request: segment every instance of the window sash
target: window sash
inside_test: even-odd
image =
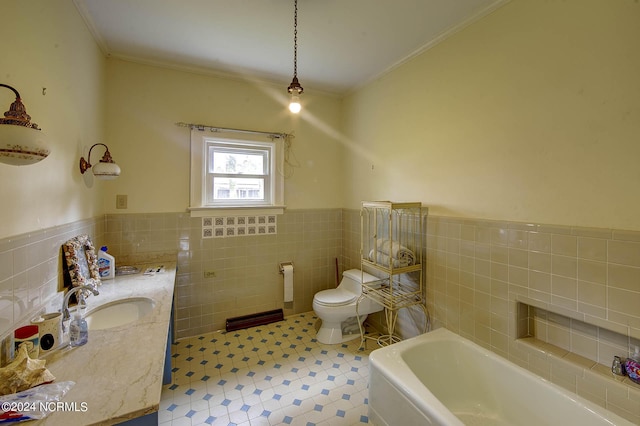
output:
[[[257,149],[252,147],[236,146],[238,147],[222,147],[216,143],[208,142],[208,173],[219,175],[239,175],[246,176],[250,175],[263,176],[269,175],[270,169],[270,163],[271,151],[270,147]],[[238,172],[231,172],[227,170],[226,172],[215,172],[215,153],[224,154],[232,154],[240,156],[261,157],[263,161],[261,165],[262,169],[262,173],[253,174]]]
[[[255,176],[239,175],[243,177],[236,175],[231,175],[229,183],[222,181],[228,177],[210,174],[208,177],[207,194],[207,202],[212,205],[221,204],[270,204],[270,190],[268,176]],[[252,198],[239,196],[256,190],[258,196],[262,193],[262,197],[257,197]],[[215,196],[225,189],[229,192],[229,197]],[[242,182],[237,181],[245,181],[245,186],[242,188]],[[257,180],[257,188],[254,187]]]
[[[275,153],[275,144],[267,143],[240,141],[224,141],[213,139],[207,139],[205,145],[205,183],[203,187],[203,201],[210,206],[241,206],[272,205],[271,187],[273,183],[273,176]],[[236,172],[215,172],[214,153],[223,153],[254,156],[262,157],[262,174],[248,174]],[[258,184],[258,198],[247,198],[242,196],[254,190],[251,186]],[[229,198],[223,198],[225,183]],[[237,184],[241,187],[236,188]]]

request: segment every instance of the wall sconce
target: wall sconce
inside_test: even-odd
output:
[[[93,170],[93,175],[100,179],[107,180],[111,180],[117,178],[120,174],[121,169],[113,160],[107,146],[101,143],[98,143],[91,146],[86,160],[82,156],[80,160],[80,170],[82,175],[90,168]],[[97,146],[104,146],[106,151],[99,163],[92,166],[90,162],[91,150]]]
[[[7,164],[20,166],[34,164],[44,159],[51,153],[46,139],[37,124],[30,122],[31,117],[27,114],[26,109],[17,90],[10,86],[0,83],[0,87],[4,87],[13,91],[16,97],[15,101],[11,104],[9,110],[4,113],[4,118],[0,118],[0,162]]]

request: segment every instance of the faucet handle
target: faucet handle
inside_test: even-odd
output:
[[[612,364],[611,371],[616,375],[623,376],[626,374],[624,365],[620,357],[618,356],[614,356],[614,359]]]

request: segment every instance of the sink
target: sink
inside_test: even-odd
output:
[[[155,305],[154,300],[144,297],[132,297],[111,302],[100,306],[92,310],[86,315],[86,319],[89,330],[101,330],[121,326],[138,320],[149,314],[153,309]]]

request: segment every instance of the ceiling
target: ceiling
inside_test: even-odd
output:
[[[73,0],[97,42],[106,55],[133,61],[206,73],[275,82],[287,88],[293,76],[293,38],[294,0]],[[401,63],[436,44],[451,34],[496,9],[509,0],[298,0],[298,77],[306,92],[317,91],[336,93],[349,92],[379,77]]]

